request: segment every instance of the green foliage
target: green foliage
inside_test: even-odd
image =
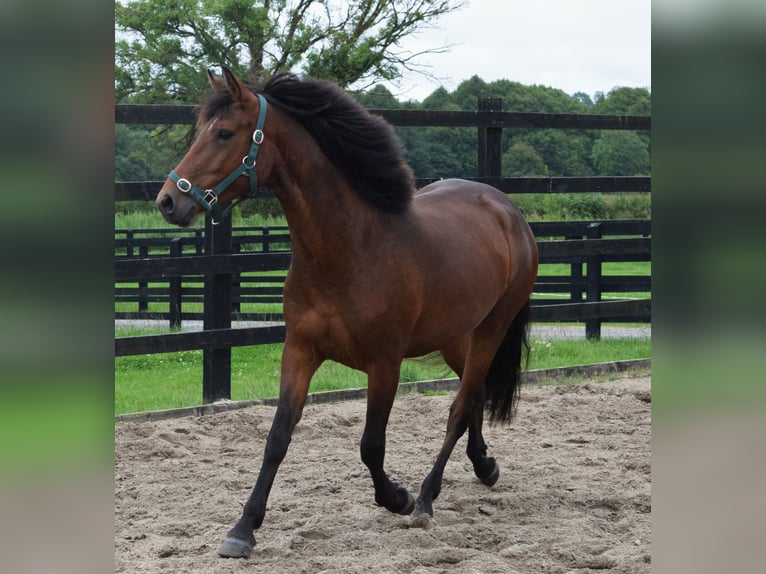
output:
[[[573,99],[579,102],[589,111],[595,105],[592,99],[587,93],[581,92],[577,92],[571,96]]]
[[[548,168],[541,156],[532,145],[524,141],[516,141],[503,155],[502,161],[504,176],[509,177],[542,176],[547,176],[549,172]]]
[[[544,161],[549,170],[549,175],[558,177],[567,176],[588,176],[594,174],[590,161],[590,152],[592,144],[592,135],[582,131],[543,129],[541,130],[526,130],[527,133],[517,136],[525,141],[534,148]]]
[[[562,221],[610,219],[617,219],[601,194],[554,194],[550,195],[528,194],[516,196],[512,198],[529,220]]]
[[[563,220],[580,220],[603,219],[608,218],[608,209],[605,200],[601,194],[589,193],[583,194],[573,194],[548,196],[547,199],[554,200],[558,204],[558,208]]]
[[[627,131],[604,131],[593,145],[591,157],[597,175],[624,176],[649,175],[650,171],[650,160],[647,142],[636,133]]]
[[[595,103],[591,112],[597,114],[651,115],[651,96],[649,91],[644,88],[622,87],[616,87],[607,94],[597,93]]]
[[[172,167],[176,165],[183,156],[190,143],[190,126],[150,126],[115,124],[115,181],[133,181],[164,180]]]
[[[401,105],[391,92],[387,88],[381,84],[377,84],[371,89],[365,92],[352,92],[352,94],[361,105],[369,109],[399,109]]]
[[[651,219],[651,199],[649,195],[644,193],[610,194],[592,194],[518,194],[511,197],[512,201],[517,205],[528,220],[535,221],[607,220],[626,219]]]
[[[201,70],[225,65],[238,75],[258,82],[280,71],[302,71],[311,76],[332,79],[344,87],[361,82],[370,84],[379,79],[395,79],[416,55],[403,52],[397,47],[401,40],[458,7],[459,3],[446,0],[369,0],[351,3],[339,3],[322,0],[265,0],[257,2],[250,0],[135,0],[128,3],[116,3],[115,83],[117,100],[152,103],[196,102],[207,87],[207,81]],[[441,51],[436,47],[425,52]]]
[[[428,127],[406,127],[396,129],[405,147],[407,160],[415,173],[416,177],[474,177],[476,173],[476,130],[467,128]]]
[[[648,194],[642,193],[624,193],[604,196],[608,206],[610,219],[651,219],[651,198]]]

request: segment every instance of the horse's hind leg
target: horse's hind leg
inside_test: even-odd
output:
[[[487,449],[482,432],[485,404],[485,395],[482,388],[475,397],[471,410],[468,427],[468,443],[466,452],[473,465],[476,476],[485,484],[489,486],[494,485],[499,476],[499,469],[495,459],[486,456]],[[441,350],[441,354],[450,368],[462,379],[467,353],[467,340],[465,339],[452,346]]]
[[[487,447],[483,437],[482,431],[484,412],[484,394],[482,391],[480,400],[475,402],[470,416],[468,442],[466,452],[473,465],[475,474],[486,486],[493,486],[497,481],[499,477],[499,467],[494,458],[486,456],[487,452]]]
[[[393,363],[374,367],[368,371],[368,400],[366,424],[360,445],[361,458],[370,471],[374,486],[376,503],[392,512],[406,515],[411,513],[415,504],[414,498],[406,489],[391,481],[384,471],[384,464],[386,441],[386,429],[390,413],[394,400],[398,383],[399,364]]]
[[[458,392],[451,406],[444,442],[431,471],[422,484],[414,512],[415,517],[425,514],[433,515],[432,502],[440,493],[443,471],[455,445],[472,423],[477,407],[483,404],[483,389],[484,379],[497,347],[497,338],[494,334],[494,329],[488,329],[488,334],[484,336],[474,333],[469,343]]]
[[[413,516],[417,517],[424,514],[433,515],[432,501],[436,499],[440,492],[444,468],[457,442],[467,430],[471,412],[471,406],[474,400],[476,387],[468,377],[464,375],[459,391],[450,409],[446,435],[442,447],[432,468],[422,484],[417,500]]]
[[[501,371],[511,371],[516,359],[520,358],[522,338],[528,319],[528,314],[512,308],[518,298],[511,290],[504,297],[476,330],[452,348],[442,352],[450,365],[459,373],[460,353],[464,355],[460,387],[451,407],[445,439],[433,468],[422,484],[420,493],[416,501],[414,515],[433,514],[432,502],[440,493],[443,471],[450,455],[460,437],[469,429],[468,457],[472,460],[477,477],[488,485],[494,484],[500,474],[495,460],[486,456],[486,446],[481,433],[486,392],[493,402],[507,398],[504,386],[499,394],[496,388],[487,390],[485,382],[491,373],[493,378],[505,379],[494,374],[496,357],[500,349],[503,358]],[[505,351],[513,349],[518,346],[510,361],[505,360]],[[507,414],[504,408],[494,413],[502,419]],[[512,390],[518,381],[512,377],[506,382],[514,384],[507,386]],[[513,404],[508,401],[507,408]]]

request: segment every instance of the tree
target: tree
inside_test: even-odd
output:
[[[563,176],[588,176],[593,174],[589,156],[592,146],[592,139],[589,133],[581,130],[541,129],[530,130],[523,132],[519,137],[534,148],[543,160],[549,171],[549,175],[556,177]]]
[[[539,153],[530,145],[524,141],[520,141],[515,143],[503,154],[502,163],[504,175],[508,177],[548,176],[548,169]]]
[[[649,91],[645,88],[618,87],[611,90],[605,97],[602,92],[597,92],[595,103],[592,110],[593,113],[600,114],[651,115],[651,96]]]
[[[206,79],[202,69],[225,64],[237,74],[255,81],[262,80],[280,71],[301,71],[309,75],[333,80],[345,88],[384,79],[394,80],[400,77],[402,69],[417,69],[414,59],[424,53],[443,52],[446,46],[415,53],[406,53],[397,48],[401,39],[428,25],[440,16],[461,7],[461,0],[361,0],[354,2],[338,2],[331,0],[135,0],[128,3],[115,3],[117,41],[115,49],[116,69],[115,84],[117,101],[176,102],[194,102],[206,88]]]
[[[594,142],[591,157],[598,175],[623,176],[648,175],[650,171],[650,157],[646,142],[638,134],[628,131],[606,131]]]
[[[586,93],[579,91],[572,95],[573,99],[581,103],[588,109],[592,108],[594,105],[594,103],[590,96]]]
[[[399,109],[401,105],[392,93],[386,87],[381,84],[377,84],[372,89],[365,92],[357,92],[353,93],[354,96],[361,105],[369,109]]]

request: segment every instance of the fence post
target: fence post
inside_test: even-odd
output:
[[[169,279],[169,323],[170,329],[174,329],[181,328],[182,323],[181,316],[182,294],[182,277],[176,276]],[[170,257],[180,257],[182,253],[181,241],[181,237],[173,237],[170,242]]]
[[[477,157],[477,173],[478,177],[501,177],[502,173],[502,128],[496,127],[478,127],[478,134]],[[502,111],[502,98],[496,97],[482,97],[478,99],[478,111],[485,112]]]
[[[602,259],[600,255],[590,255],[586,257],[587,267],[587,280],[586,301],[593,302],[601,300],[601,285]],[[601,319],[590,319],[585,322],[586,339],[591,340],[600,340],[601,336]],[[586,230],[586,237],[589,239],[601,239],[603,235],[603,223],[590,223]]]
[[[266,253],[270,252],[270,236],[269,238],[270,231],[269,227],[265,226],[262,229],[262,252]]]
[[[138,312],[144,312],[148,311],[148,282],[144,280],[138,282]],[[139,258],[148,258],[148,248],[145,244],[138,247]]]
[[[241,274],[232,275],[232,299],[231,312],[237,314],[241,313]],[[242,242],[232,242],[232,253],[242,253]]]
[[[204,280],[204,296],[203,327],[205,331],[216,329],[227,329],[231,327],[232,274],[214,274],[206,273]],[[222,398],[231,399],[231,348],[226,348],[203,349],[203,403],[210,403]],[[212,217],[205,217],[205,251],[207,255],[231,254],[231,237],[232,233],[231,218],[226,218],[217,225],[212,225]]]

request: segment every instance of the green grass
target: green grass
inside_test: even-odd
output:
[[[115,410],[116,414],[198,405],[202,403],[202,351],[187,351],[177,353],[115,357]],[[547,341],[538,339],[531,341],[530,369],[547,368],[649,357],[651,350],[650,339],[603,339],[599,341]],[[278,396],[282,344],[232,348],[232,400],[244,400]],[[325,362],[312,379],[310,392],[362,387],[366,386],[366,375],[333,362]],[[431,354],[423,358],[407,360],[402,365],[400,381],[405,382],[453,377],[454,373],[443,363],[438,355]],[[119,329],[118,336],[145,334],[147,331]]]
[[[147,202],[147,204],[138,206],[134,205],[127,206],[124,210],[115,211],[114,229],[144,229],[167,228],[173,227],[164,220],[160,213],[154,206],[153,202]],[[239,208],[232,211],[232,223],[233,227],[244,226],[286,226],[286,220],[283,216],[279,217],[272,217],[255,214],[247,217],[243,217]],[[204,228],[204,219],[201,215],[192,227]]]
[[[651,357],[651,340],[647,338],[603,339],[597,341],[573,340],[552,340],[534,339],[530,341],[530,354],[529,369],[540,369],[623,360],[646,358]]]

